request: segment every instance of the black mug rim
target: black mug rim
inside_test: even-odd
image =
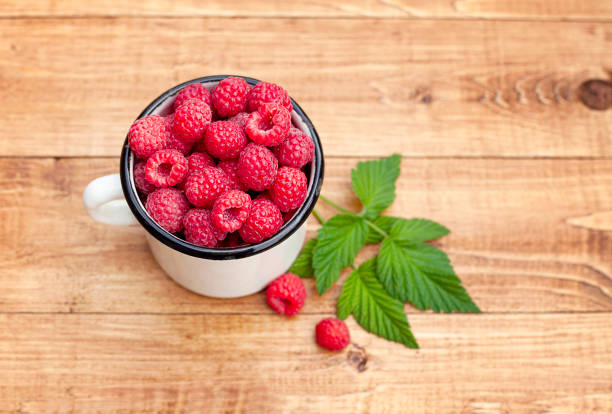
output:
[[[317,202],[322,186],[324,170],[324,161],[321,143],[317,132],[304,110],[291,98],[293,109],[301,119],[308,129],[314,144],[314,161],[311,165],[313,169],[310,190],[304,202],[288,223],[284,225],[278,233],[268,239],[256,244],[231,248],[212,248],[194,245],[167,232],[151,219],[141,206],[138,195],[131,183],[129,171],[129,166],[131,151],[126,134],[120,160],[120,175],[123,192],[128,205],[135,217],[148,233],[167,246],[182,253],[199,258],[218,260],[228,260],[244,258],[261,253],[279,244],[291,236],[307,219]],[[259,83],[258,79],[237,75],[214,75],[193,79],[182,83],[167,90],[151,102],[136,119],[149,115],[171,96],[175,94],[187,85],[194,83],[217,82],[229,76],[242,78],[251,85]]]

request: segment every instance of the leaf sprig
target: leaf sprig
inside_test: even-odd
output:
[[[345,281],[338,300],[337,317],[344,320],[351,314],[364,329],[389,340],[401,343],[410,348],[418,348],[418,344],[412,333],[403,308],[403,303],[409,303],[422,310],[430,309],[436,312],[480,312],[457,277],[446,253],[426,242],[448,235],[449,229],[435,222],[419,218],[409,219],[379,215],[395,200],[395,182],[399,176],[401,156],[395,154],[387,158],[359,163],[351,172],[353,190],[362,203],[363,209],[358,213],[352,213],[323,196],[319,198],[341,212],[325,222],[321,220],[319,213],[314,214],[323,222],[316,238],[309,240],[289,271],[305,278],[315,277],[317,291],[320,296],[336,281],[344,268],[349,266],[354,269]],[[381,243],[378,254],[358,267],[353,266],[355,257],[365,245]]]

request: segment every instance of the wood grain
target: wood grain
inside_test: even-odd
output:
[[[313,329],[320,316],[300,315],[295,318],[223,315],[0,315],[0,412],[93,412],[166,413],[189,412],[240,413],[369,413],[609,413],[612,408],[612,334],[610,330],[610,313],[582,315],[410,315],[410,321],[423,349],[414,351],[366,333],[349,318],[353,345],[339,353],[326,352],[317,347],[313,339]]]
[[[612,412],[612,263],[610,255],[612,244],[612,108],[608,95],[612,73],[612,2],[595,0],[414,0],[228,1],[0,0],[0,114],[0,346],[0,413],[349,413],[396,413],[551,414]],[[404,156],[396,200],[387,214],[431,218],[447,225],[454,233],[435,243],[448,252],[459,275],[484,315],[441,315],[405,308],[422,350],[414,351],[366,333],[349,317],[352,344],[340,353],[327,353],[314,344],[313,331],[318,320],[334,314],[339,283],[321,298],[307,280],[308,299],[301,315],[289,319],[273,314],[261,293],[234,300],[217,300],[192,294],[172,282],[159,268],[148,251],[141,227],[109,227],[92,222],[81,205],[81,192],[92,178],[117,171],[119,150],[131,121],[151,99],[172,85],[195,77],[223,73],[245,74],[284,85],[311,117],[321,136],[327,158],[324,195],[356,210],[360,207],[350,190],[349,170],[358,160],[398,152]],[[377,252],[370,246],[356,259],[359,263]],[[308,237],[315,236],[319,224],[310,219]],[[328,218],[333,212],[328,206],[316,206]]]
[[[451,255],[458,274],[484,312],[533,312],[612,311],[612,264],[609,259],[612,233],[576,222],[575,218],[611,211],[612,165],[607,161],[577,160],[472,160],[438,159],[405,159],[402,164],[402,174],[398,182],[397,199],[387,214],[409,217],[427,217],[446,224],[454,232],[437,243]],[[1,159],[0,164],[0,254],[0,312],[47,312],[270,313],[261,294],[234,300],[219,300],[204,298],[186,291],[175,284],[157,266],[147,248],[142,230],[138,227],[115,227],[94,223],[86,214],[81,204],[81,193],[88,181],[98,176],[117,171],[116,159]],[[358,160],[328,158],[323,194],[358,211],[357,201],[350,193],[349,172]],[[307,281],[309,297],[304,313],[334,313],[339,286],[322,297],[316,296],[312,283]],[[358,257],[359,262],[376,252],[372,247]],[[334,212],[320,204],[318,208],[326,217]],[[313,236],[318,225],[311,219],[309,236]]]
[[[576,99],[576,89],[586,79],[609,77],[606,70],[612,68],[612,23],[525,22],[519,21],[444,21],[444,31],[437,20],[323,19],[125,18],[99,19],[3,19],[0,40],[0,83],[4,93],[0,105],[3,121],[0,125],[0,156],[117,156],[130,122],[156,95],[176,83],[207,74],[232,73],[245,74],[283,84],[310,115],[323,140],[327,156],[376,156],[396,151],[406,156],[607,157],[612,155],[610,122],[612,111],[591,111]]]
[[[299,2],[234,0],[230,2],[219,0],[203,2],[195,0],[175,0],[171,2],[162,2],[155,0],[120,2],[112,0],[95,0],[86,2],[75,0],[32,0],[8,1],[0,1],[0,16],[184,16],[277,17],[339,17],[416,18],[423,17],[446,18],[522,18],[570,20],[612,20],[612,4],[606,0],[548,0],[544,2],[537,2],[530,0],[514,0],[510,1],[488,0],[362,0],[358,2],[347,0],[328,0],[313,2]]]

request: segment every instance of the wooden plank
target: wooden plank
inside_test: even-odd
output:
[[[302,315],[289,320],[278,316],[208,315],[0,315],[0,398],[3,402],[0,412],[94,412],[165,413],[188,412],[228,413],[244,412],[315,413],[460,413],[609,413],[612,408],[612,367],[610,313],[599,314],[521,315],[410,315],[410,321],[422,348],[417,352],[366,333],[350,318],[349,323],[353,344],[341,353],[325,352],[313,342],[313,330],[320,316]]]
[[[218,0],[203,2],[195,0],[177,0],[170,2],[147,0],[136,2],[119,2],[111,0],[97,0],[85,2],[74,0],[23,0],[0,2],[0,16],[181,16],[276,17],[336,17],[451,18],[514,18],[557,19],[582,19],[595,20],[612,19],[612,2],[605,0],[549,0],[545,2],[536,2],[529,0],[500,1],[496,0],[431,0],[426,2],[418,0],[392,0],[388,1],[362,0],[358,2],[346,0],[327,0],[315,2],[298,2],[234,0],[230,2]]]
[[[182,81],[208,74],[239,73],[283,84],[311,116],[323,140],[326,155],[363,156],[385,155],[395,150],[407,156],[524,156],[585,157],[612,156],[610,112],[590,110],[576,99],[576,90],[585,79],[607,78],[606,69],[612,68],[612,24],[600,23],[466,21],[334,19],[291,19],[155,18],[63,19],[4,19],[0,47],[0,83],[4,92],[0,112],[4,114],[0,129],[0,156],[117,156],[132,119],[160,92]]]
[[[402,162],[402,174],[398,182],[398,196],[388,214],[431,218],[447,225],[454,233],[438,242],[449,253],[458,273],[484,312],[531,312],[612,311],[612,267],[609,257],[612,235],[608,230],[612,223],[599,213],[611,212],[612,165],[607,161],[579,160],[491,160],[407,159]],[[234,300],[214,300],[189,293],[172,282],[157,266],[147,248],[142,230],[138,227],[115,227],[94,223],[86,214],[81,204],[81,194],[88,180],[117,170],[116,159],[1,159],[0,164],[0,247],[0,312],[111,312],[254,313],[269,312],[262,294]],[[359,207],[350,190],[349,171],[359,160],[328,158],[323,194],[357,211]],[[304,313],[333,313],[339,289],[338,285],[321,298],[315,294],[312,282],[307,281],[308,298]],[[324,205],[317,208],[327,217],[333,212]],[[376,251],[369,248],[358,260],[363,260]],[[318,226],[311,220],[311,237]]]

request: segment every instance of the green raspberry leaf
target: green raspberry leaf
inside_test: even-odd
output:
[[[367,224],[363,217],[347,214],[340,214],[333,217],[324,224],[318,232],[318,241],[313,253],[313,264],[315,275],[318,295],[321,295],[337,280],[342,269],[352,264],[354,259],[357,254],[364,246],[368,228]]]
[[[318,240],[314,238],[306,242],[299,255],[294,262],[289,271],[303,278],[310,278],[314,276],[314,270],[312,265],[313,251],[317,244]]]
[[[358,282],[359,278],[357,274],[371,275],[375,275],[376,267],[376,260],[373,258],[361,264],[357,270],[353,271],[349,277],[344,281],[343,288],[338,298],[337,311],[338,318],[343,320],[347,318],[349,314],[351,314],[359,303],[360,297],[359,290],[360,286]]]
[[[403,344],[410,348],[418,348],[418,344],[411,331],[410,326],[404,313],[402,303],[388,295],[384,288],[375,277],[376,257],[365,262],[356,270],[352,272],[345,282],[338,301],[338,317],[343,320],[352,312],[356,321],[366,330],[386,339]]]
[[[342,290],[338,298],[337,307],[337,315],[339,319],[344,320],[353,312],[359,299],[359,295],[358,291],[359,287],[357,271],[353,271],[349,277],[345,281],[343,285]]]
[[[399,175],[400,171],[399,167],[401,159],[401,155],[395,154],[389,157],[377,160],[358,163],[356,169],[351,170],[352,176],[352,184],[354,192],[361,201],[365,209],[365,217],[371,219],[377,216],[393,202],[395,198],[395,182]]]
[[[386,230],[395,240],[403,240],[419,242],[434,240],[449,234],[450,232],[447,228],[431,220],[417,218],[408,220],[406,219],[398,218],[393,224],[390,230]]]
[[[372,222],[378,227],[387,233],[391,234],[396,239],[415,241],[427,241],[437,239],[450,233],[447,228],[435,222],[425,219],[416,218],[414,219],[406,219],[398,217],[384,216],[377,216]],[[378,232],[370,227],[366,240],[366,244],[373,244],[381,242],[384,237]]]
[[[454,311],[465,312],[480,312],[462,285],[460,280],[455,273],[446,254],[442,251],[426,243],[403,240],[399,240],[389,237],[384,240],[380,249],[377,266],[377,276],[391,296],[404,302],[409,302],[421,310],[431,309],[437,312],[450,312]]]

